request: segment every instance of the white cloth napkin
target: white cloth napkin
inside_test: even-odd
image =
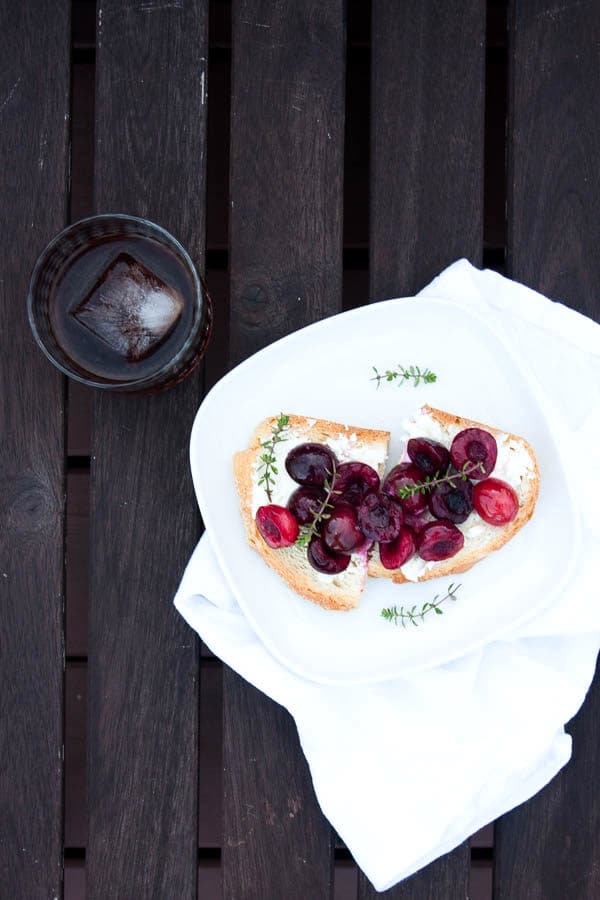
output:
[[[571,757],[571,739],[562,728],[580,707],[592,679],[600,641],[600,606],[598,590],[600,528],[594,507],[600,499],[600,327],[587,318],[493,272],[478,270],[462,259],[443,272],[422,293],[484,311],[527,363],[539,400],[553,417],[565,454],[577,447],[576,459],[586,459],[585,478],[579,462],[569,467],[583,523],[581,556],[572,584],[550,608],[513,634],[455,662],[407,678],[351,688],[326,686],[302,679],[273,658],[253,632],[222,577],[206,535],[201,539],[188,565],[174,604],[214,653],[256,687],[288,709],[295,720],[320,806],[376,889],[385,890],[461,843],[473,832],[538,792]]]

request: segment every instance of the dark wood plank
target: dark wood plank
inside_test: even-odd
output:
[[[201,860],[198,869],[198,897],[201,900],[222,900],[223,896],[222,889],[222,874],[221,865],[219,860]]]
[[[542,791],[532,799],[496,822],[496,843],[494,873],[494,900],[596,900],[600,895],[600,778],[600,680],[597,675],[581,711],[568,727],[573,739],[573,756],[565,769]]]
[[[68,416],[67,429],[67,451],[70,456],[89,456],[91,452],[91,427],[93,411],[93,403],[94,397],[92,389],[86,387],[74,381],[69,381],[67,395]]]
[[[72,68],[72,88],[71,181],[70,206],[71,221],[75,221],[93,213],[93,168],[94,146],[94,106],[95,66],[93,61],[75,62]],[[91,7],[92,15],[95,10]]]
[[[325,5],[312,0],[274,5],[262,0],[242,0],[234,9],[233,36],[234,41],[231,155],[231,360],[235,363],[287,332],[339,310],[341,293],[341,222],[344,72],[342,14],[341,0]]]
[[[535,4],[525,3],[513,4],[511,11],[510,51],[512,71],[509,146],[508,222],[509,230],[508,263],[511,274],[552,297],[563,301],[596,319],[600,316],[600,264],[597,253],[600,231],[597,203],[600,185],[600,174],[591,161],[598,153],[600,146],[600,125],[594,109],[600,86],[597,43],[600,39],[600,8],[594,0],[557,4],[546,1]]]
[[[465,900],[469,897],[470,853],[468,843],[464,843],[453,852],[442,857],[419,872],[387,891],[378,894],[360,871],[359,876],[358,900],[375,900],[375,898],[386,898],[386,900],[441,900],[441,898],[452,898],[452,900]]]
[[[4,4],[0,12],[0,146],[3,163],[0,169],[0,227],[4,240],[0,294],[0,607],[0,682],[2,686],[2,711],[0,717],[0,893],[7,898],[60,897],[62,890],[62,760],[63,654],[62,609],[63,604],[64,382],[37,349],[28,326],[25,300],[30,272],[38,252],[66,222],[68,190],[68,150],[70,3],[65,0],[38,0],[27,4]]]
[[[206,283],[211,299],[213,307],[213,332],[210,344],[207,350],[204,367],[205,381],[205,390],[209,389],[227,372],[228,354],[229,302],[229,275],[227,271],[213,269],[206,272]]]
[[[86,900],[86,896],[85,887],[86,883],[85,872],[85,860],[68,860],[65,865],[64,892],[64,900]]]
[[[65,680],[65,732],[64,749],[65,759],[64,800],[65,817],[64,828],[64,843],[67,848],[81,848],[86,846],[87,840],[86,736],[87,702],[87,665],[83,662],[71,662],[66,663]]]
[[[470,839],[470,844],[472,848],[488,848],[494,846],[494,824],[490,823],[473,834]]]
[[[222,707],[222,665],[220,660],[203,658],[201,665],[200,698],[199,784],[199,822],[198,843],[201,848],[219,848],[221,843],[222,819],[223,736]]]
[[[197,538],[199,526],[188,461],[189,432],[199,398],[201,377],[198,373],[172,391],[150,398],[96,395],[92,455],[92,547],[89,666],[89,837],[87,863],[87,900],[118,896],[134,898],[195,897],[197,876],[198,648],[196,638],[170,604],[181,572]],[[95,187],[97,208],[145,215],[169,229],[184,243],[197,263],[202,263],[204,238],[204,164],[205,156],[207,3],[122,2],[109,0],[98,7]]]
[[[393,0],[380,0],[373,4],[372,40],[371,167],[371,294],[375,299],[411,294],[420,289],[446,265],[463,255],[478,264],[482,251],[483,194],[483,118],[485,25],[485,1],[477,0],[414,0],[400,5]]]
[[[391,0],[373,3],[372,37],[370,290],[372,299],[409,295],[420,289],[446,265],[462,255],[480,263],[483,239],[483,162],[485,3],[481,0],[408,2],[400,7]],[[405,900],[467,896],[470,858],[467,843],[384,895]],[[361,874],[359,895],[362,899],[376,895]]]
[[[95,43],[95,22],[96,0],[73,0],[72,5],[72,38],[73,46],[78,49],[86,49],[93,48]]]
[[[355,863],[351,860],[336,861],[334,869],[334,889],[333,900],[356,900],[358,887],[358,869]]]
[[[89,503],[90,478],[88,469],[70,471],[67,475],[66,529],[66,570],[65,593],[65,639],[67,656],[86,656],[88,648],[88,610],[89,576]]]
[[[553,4],[513,4],[510,44],[512,71],[509,142],[508,227],[509,238],[508,257],[510,275],[600,321],[600,261],[597,251],[600,229],[597,213],[597,200],[600,195],[600,174],[593,162],[600,146],[600,123],[593,107],[600,88],[597,46],[600,39],[600,7],[591,0],[579,3]],[[573,737],[573,757],[567,767],[535,798],[503,818],[496,825],[496,859],[494,885],[496,900],[593,900],[600,894],[600,683],[597,675],[582,710],[568,727]]]
[[[293,329],[341,309],[344,58],[343,3],[339,0],[324,5],[316,0],[296,0],[275,5],[264,0],[244,0],[234,6],[231,160],[231,362],[236,362]],[[301,900],[330,897],[332,886],[331,831],[316,803],[294,725],[289,715],[228,670],[224,670],[224,787],[225,795],[223,853],[224,896],[248,900],[278,897]]]
[[[300,749],[296,727],[288,713],[246,683],[229,668],[224,673],[224,826],[222,858],[224,897],[260,900],[267,897],[303,900],[309,897],[329,899],[333,886],[333,864],[331,830],[316,803],[307,764]]]
[[[493,864],[492,860],[483,860],[472,862],[469,890],[469,900],[492,900],[493,892]]]

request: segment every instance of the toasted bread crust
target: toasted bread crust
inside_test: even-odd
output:
[[[357,606],[360,593],[356,595],[347,593],[341,588],[330,583],[320,583],[313,571],[303,571],[298,562],[305,559],[305,551],[295,547],[275,549],[268,546],[259,533],[252,513],[253,469],[262,441],[271,436],[271,426],[278,417],[270,417],[259,424],[252,436],[249,448],[234,455],[233,464],[235,482],[240,501],[241,512],[249,543],[295,592],[328,610],[348,610]],[[389,442],[390,432],[355,427],[301,416],[289,415],[289,429],[301,432],[307,441],[321,442],[342,432],[355,433],[359,443]],[[364,582],[368,571],[365,565]]]
[[[516,518],[511,523],[497,529],[498,533],[494,540],[482,548],[474,549],[466,547],[453,557],[440,564],[436,564],[435,568],[425,572],[419,577],[418,582],[464,573],[479,561],[506,544],[529,520],[533,514],[539,491],[540,474],[536,458],[531,445],[521,436],[509,433],[509,438],[519,442],[526,448],[533,462],[534,476],[531,480],[531,488],[520,507]],[[456,425],[461,428],[478,427],[497,436],[504,433],[501,429],[424,405],[422,409],[444,426]],[[383,567],[379,558],[378,548],[374,548],[369,564],[368,573],[370,577],[387,577],[397,584],[414,583],[405,577],[400,570],[389,570]]]

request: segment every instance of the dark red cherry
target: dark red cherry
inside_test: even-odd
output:
[[[473,486],[471,482],[457,477],[456,481],[451,484],[447,482],[437,486],[429,497],[429,507],[431,512],[436,518],[448,520],[456,524],[460,524],[466,520],[473,509]]]
[[[365,538],[359,527],[356,508],[348,503],[336,503],[329,516],[322,528],[322,537],[326,545],[333,551],[349,553],[364,543]]]
[[[452,522],[437,521],[427,524],[418,536],[418,552],[420,557],[427,561],[441,561],[452,557],[461,550],[464,544],[464,535]]]
[[[471,480],[482,480],[488,477],[494,469],[497,458],[497,444],[493,435],[482,429],[474,427],[465,429],[457,434],[452,442],[450,453],[452,461],[457,470],[464,471]]]
[[[348,567],[350,560],[350,556],[345,554],[336,553],[328,548],[321,537],[316,537],[310,542],[307,553],[308,559],[312,567],[318,571],[327,574],[337,574],[343,571]]]
[[[359,462],[349,462],[338,465],[334,486],[338,498],[354,505],[358,506],[366,494],[379,489],[380,481],[378,473],[369,465]]]
[[[401,500],[398,495],[398,489],[408,486],[412,486],[416,482],[422,482],[424,477],[423,472],[411,462],[403,462],[394,467],[387,475],[382,488],[384,493],[400,502],[405,513],[417,514],[425,509],[427,505],[427,498],[425,494],[418,492],[411,496]]]
[[[258,507],[255,518],[258,530],[265,541],[269,546],[276,549],[293,545],[298,537],[299,529],[298,523],[290,511],[284,507],[274,504]]]
[[[489,478],[477,483],[474,488],[474,506],[479,515],[489,524],[499,526],[507,524],[516,518],[519,508],[518,496],[512,487],[502,480],[495,478]]]
[[[401,505],[384,494],[370,493],[364,499],[358,509],[358,519],[359,525],[364,535],[371,540],[375,540],[383,543],[391,541],[398,537],[403,521],[403,513]]]
[[[412,557],[416,550],[416,538],[414,533],[410,527],[403,526],[398,537],[393,542],[379,544],[379,553],[382,564],[386,569],[396,569],[400,567]]]
[[[327,446],[316,443],[304,443],[293,448],[288,454],[285,461],[285,466],[288,473],[293,480],[300,484],[310,486],[322,486],[335,470],[337,462],[335,455]]]
[[[404,525],[410,527],[416,534],[420,533],[423,529],[431,520],[428,508],[418,515],[414,515],[404,512]]]
[[[432,476],[439,472],[445,471],[450,463],[450,455],[448,450],[440,442],[425,438],[412,438],[408,440],[407,448],[407,452],[411,461],[426,475]]]
[[[313,487],[298,487],[291,495],[288,501],[287,507],[300,525],[305,525],[311,522],[326,496],[325,492],[322,489]]]

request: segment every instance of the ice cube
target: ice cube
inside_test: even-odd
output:
[[[150,354],[171,333],[182,313],[184,302],[180,294],[164,282],[141,263],[126,253],[122,253],[112,262],[89,293],[73,312],[75,318],[98,338],[122,356],[135,362]]]

